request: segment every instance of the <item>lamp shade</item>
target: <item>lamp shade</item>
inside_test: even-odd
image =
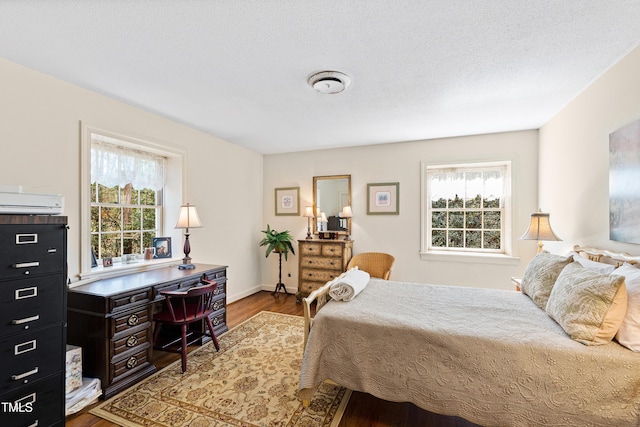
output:
[[[182,205],[180,211],[178,221],[175,228],[186,228],[184,229],[192,228],[196,228],[203,227],[199,217],[195,206],[188,203],[186,205]]]
[[[325,212],[321,212],[321,221],[324,222],[328,222],[328,220],[326,216]]]
[[[314,217],[313,208],[312,206],[307,206],[305,209],[303,216],[304,217],[312,218]]]
[[[531,219],[528,230],[519,238],[522,240],[555,241],[562,241],[553,231],[550,225],[549,218],[549,213],[543,213],[540,211],[535,213],[531,214]]]
[[[350,206],[344,206],[342,211],[342,215],[341,216],[345,218],[349,218],[352,217],[352,211]]]

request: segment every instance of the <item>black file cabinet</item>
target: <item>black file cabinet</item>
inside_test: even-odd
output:
[[[0,417],[3,426],[63,426],[65,421],[65,384],[67,245],[67,218],[62,216],[34,215],[3,215],[0,218],[0,364]]]

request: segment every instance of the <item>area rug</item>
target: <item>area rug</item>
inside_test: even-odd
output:
[[[210,342],[188,354],[188,370],[183,374],[178,360],[145,380],[124,391],[89,412],[123,426],[182,426],[199,427],[256,426],[325,427],[338,425],[350,396],[350,390],[326,383],[319,388],[309,406],[305,409],[297,396],[303,348],[303,317],[267,312],[261,312],[219,337],[220,351],[216,352]]]

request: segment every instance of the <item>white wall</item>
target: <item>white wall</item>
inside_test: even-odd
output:
[[[2,147],[0,154],[0,185],[21,185],[29,192],[62,194],[65,198],[65,213],[69,218],[69,244],[68,253],[70,278],[74,281],[79,271],[80,209],[80,122],[86,122],[109,130],[185,151],[187,156],[184,202],[195,203],[205,227],[192,230],[191,238],[193,262],[228,265],[229,283],[228,292],[230,301],[254,292],[260,281],[260,258],[255,246],[256,232],[262,226],[262,155],[239,147],[175,122],[66,83],[0,58],[0,139]],[[182,242],[174,242],[174,252],[181,253]]]
[[[397,258],[392,277],[398,280],[457,285],[513,289],[509,277],[522,274],[529,260],[535,255],[536,242],[516,240],[527,228],[531,212],[537,211],[537,130],[443,139],[273,155],[264,156],[264,229],[268,224],[280,231],[288,228],[297,239],[305,239],[308,221],[305,217],[274,216],[274,188],[299,186],[301,190],[300,200],[301,214],[306,206],[312,204],[312,176],[350,174],[352,183],[352,237],[355,241],[354,252],[379,251],[391,253]],[[512,231],[516,254],[522,258],[514,265],[508,265],[420,260],[420,230],[421,160],[437,163],[510,159],[513,161],[514,224]],[[366,215],[366,189],[367,183],[400,182],[400,215]],[[265,259],[262,251],[263,265],[262,281],[266,289],[273,289],[278,278],[276,256]],[[297,289],[297,255],[283,265],[283,280],[289,291]]]
[[[570,103],[558,114],[540,129],[539,199],[542,209],[550,212],[553,229],[562,238],[563,242],[550,242],[544,245],[554,252],[562,253],[568,250],[575,244],[588,245],[639,255],[640,249],[637,245],[609,241],[608,175],[609,171],[609,134],[623,126],[640,118],[640,46],[609,70]]]

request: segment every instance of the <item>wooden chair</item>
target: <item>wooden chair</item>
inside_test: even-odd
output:
[[[353,268],[357,266],[360,270],[366,271],[372,277],[381,278],[389,281],[391,272],[395,259],[392,255],[378,252],[365,252],[353,256],[347,266],[347,269]]]
[[[213,311],[214,292],[217,287],[217,283],[203,280],[203,285],[195,286],[186,290],[164,291],[159,292],[165,297],[163,310],[153,315],[153,319],[156,323],[153,340],[155,349],[177,353],[181,353],[182,365],[182,373],[187,370],[187,347],[205,336],[211,337],[217,351],[219,351],[219,344],[209,316]],[[159,341],[160,328],[164,324],[180,326],[180,337],[164,343]],[[196,330],[188,327],[195,322],[199,322],[201,330]],[[210,333],[208,334],[202,324],[202,319],[206,324]]]

